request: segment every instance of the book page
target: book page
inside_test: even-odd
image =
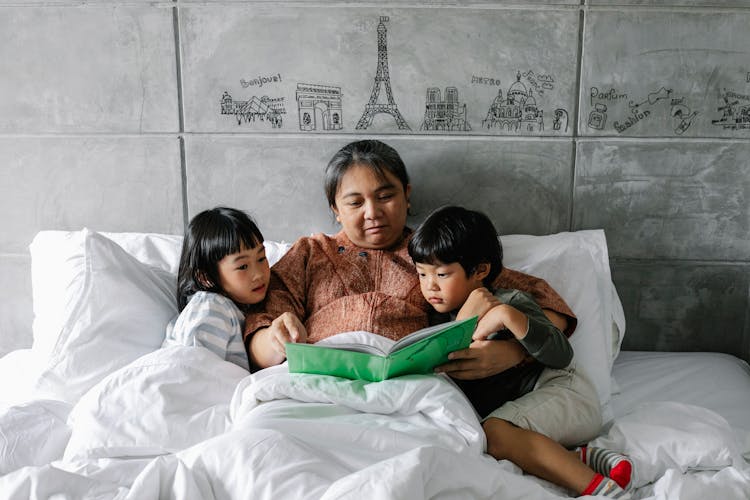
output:
[[[338,348],[382,356],[386,357],[395,341],[386,337],[369,332],[363,331],[351,331],[337,334],[326,338],[318,342],[316,345]]]
[[[443,323],[424,328],[412,333],[395,342],[388,352],[389,354],[412,344],[437,332],[441,331],[454,325],[458,321],[453,321],[449,322]]]

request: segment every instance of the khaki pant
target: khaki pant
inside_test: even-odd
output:
[[[596,389],[587,377],[575,368],[575,363],[564,369],[544,368],[533,391],[526,394],[515,400],[507,402],[484,419],[495,418],[505,420],[521,428],[534,431],[544,435],[569,448],[577,445],[586,443],[598,435],[602,424],[601,410]]]

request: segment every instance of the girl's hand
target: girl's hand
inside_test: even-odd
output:
[[[489,310],[502,303],[485,287],[481,287],[472,291],[458,313],[456,319],[461,320],[475,316],[478,316],[480,321]]]
[[[502,372],[519,364],[526,356],[526,351],[520,343],[514,340],[480,340],[474,342],[466,349],[453,352],[449,356],[450,361],[435,368],[436,373],[445,373],[453,378],[464,380],[484,378]]]

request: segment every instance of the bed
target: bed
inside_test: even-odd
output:
[[[251,374],[200,347],[161,347],[166,324],[176,312],[174,289],[181,237],[170,235],[81,231],[41,231],[31,243],[34,319],[32,348],[12,352],[0,359],[0,499],[84,499],[375,498],[379,499],[568,498],[569,493],[486,455],[482,428],[462,394],[443,376],[406,376],[374,384],[316,375],[289,374],[284,364]],[[541,236],[515,235],[502,237],[506,266],[545,278],[564,297],[579,317],[579,327],[571,339],[576,361],[595,382],[607,423],[594,443],[627,453],[635,463],[633,498],[686,499],[750,499],[750,367],[737,357],[716,353],[620,352],[627,325],[611,275],[604,231],[590,230]],[[288,249],[287,242],[265,242],[272,263]]]

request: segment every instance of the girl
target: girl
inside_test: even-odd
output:
[[[177,298],[180,314],[169,323],[163,346],[176,345],[203,346],[226,360],[249,370],[248,358],[242,336],[245,314],[253,304],[261,303],[265,298],[270,277],[270,271],[260,230],[249,216],[243,212],[232,208],[217,207],[198,214],[191,220],[183,244],[178,274]]]

